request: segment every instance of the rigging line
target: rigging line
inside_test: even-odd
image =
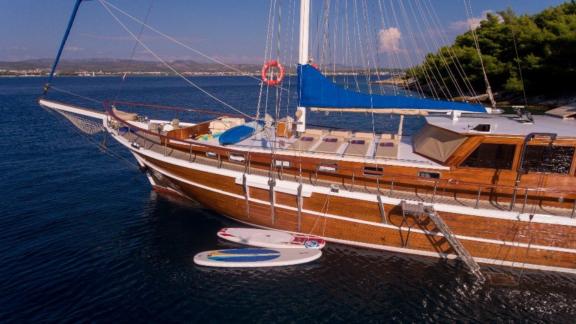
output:
[[[383,8],[382,0],[378,0],[379,16],[380,14],[382,25],[381,30],[384,30],[386,27],[386,22],[388,19],[387,11],[385,15],[385,12]],[[386,55],[386,59],[387,65],[392,68],[395,64],[397,68],[399,68],[401,64],[393,62],[395,56],[394,56],[389,53]],[[399,90],[398,86],[394,83],[392,83],[392,88],[394,95],[398,95],[399,94]],[[390,74],[394,79],[394,72],[390,72],[392,73]]]
[[[294,48],[295,21],[296,13],[295,15],[296,9],[296,1],[292,1],[292,5],[290,8],[290,12],[289,17],[291,17],[290,34],[290,38],[288,54],[289,57],[288,62],[293,62]],[[289,112],[291,96],[292,92],[291,93],[292,87],[292,77],[288,76],[288,87],[286,105],[286,116],[288,116]]]
[[[276,34],[276,57],[279,62],[280,58],[281,48],[282,16],[282,3],[280,0],[278,7],[278,23],[277,21],[278,28]],[[279,119],[281,103],[282,99],[281,93],[278,88],[279,87],[275,87],[276,102],[275,111],[275,117],[277,121]]]
[[[140,29],[138,35],[138,39],[142,39],[141,38],[145,28],[144,24],[148,21],[154,2],[154,0],[151,0],[147,11],[144,18],[144,23],[140,25]],[[114,101],[116,101],[117,100],[120,93],[123,89],[125,82],[127,74],[125,73],[121,79],[121,81],[120,85],[117,89],[114,97]],[[132,49],[130,57],[130,61],[132,61],[135,55],[136,51],[138,47],[138,42],[135,42]]]
[[[411,60],[410,55],[403,55],[401,60],[400,54],[400,50],[394,49],[393,48],[392,52],[395,56],[398,63],[398,67],[407,66],[412,66],[415,64]],[[400,24],[397,15],[394,3],[390,0],[390,10],[391,14],[389,20],[391,21],[390,26],[396,26],[396,28],[400,28]],[[424,97],[423,93],[421,89],[419,81],[415,78],[414,88],[419,97]],[[404,69],[405,77],[410,77],[411,69],[410,67]],[[404,44],[402,37],[399,42],[400,46]]]
[[[334,83],[336,80],[336,54],[338,42],[337,41],[337,37],[339,29],[339,25],[338,23],[339,21],[338,16],[339,12],[338,9],[339,5],[338,0],[336,0],[336,4],[334,7],[334,16],[333,23],[330,25],[333,25],[334,33],[333,43],[331,44],[332,50],[332,65],[333,69],[332,70],[333,76],[332,78]]]
[[[404,27],[408,33],[408,38],[405,42],[405,45],[412,44],[413,49],[408,56],[410,62],[410,66],[409,70],[412,74],[413,78],[417,81],[416,85],[420,87],[422,98],[429,97],[424,90],[426,85],[431,83],[430,77],[427,70],[423,68],[424,75],[424,79],[427,84],[422,84],[418,79],[416,73],[415,67],[418,66],[418,59],[416,55],[419,50],[418,46],[413,33],[411,25],[408,21],[408,16],[404,7],[404,1],[399,0],[399,11],[400,21],[404,23]],[[437,98],[436,94],[432,90],[432,98]],[[395,16],[397,14],[394,12]]]
[[[362,36],[360,30],[360,22],[359,24],[360,16],[358,6],[358,0],[353,0],[353,4],[354,8],[353,12],[353,16],[355,24],[354,25],[354,29],[356,33],[360,55],[361,64],[363,64],[365,68],[365,78],[370,96],[370,100],[372,101],[372,91],[370,79],[371,70],[370,72],[369,62],[366,55],[364,45],[362,41]]]
[[[273,7],[271,3],[269,10],[266,29],[266,37],[264,53],[264,61],[268,61],[268,56],[269,46],[271,42],[270,37],[270,29],[272,21]],[[260,81],[260,87],[258,100],[257,107],[256,118],[259,119],[260,117],[260,112],[262,104],[262,100],[264,87],[264,82]],[[268,92],[268,87],[267,90]]]
[[[411,67],[407,69],[407,75],[411,74],[415,81],[415,87],[421,98],[425,98],[424,92],[418,78],[415,77],[413,66],[414,68],[415,64],[411,55],[405,55],[407,62]],[[392,16],[396,25],[396,26],[400,27],[402,25],[400,25],[398,17],[395,6],[392,2],[391,4],[392,14]],[[401,1],[403,0],[398,0]],[[402,37],[401,40],[402,42]]]
[[[415,24],[416,34],[412,28],[408,27],[408,33],[415,49],[417,54],[423,57],[425,55],[422,51],[421,47],[418,44],[415,34],[423,35],[420,26],[419,19],[416,19],[416,15],[410,1],[409,0],[407,6],[410,11],[411,15],[415,18]],[[433,81],[434,79],[438,83],[434,76],[432,69],[429,65],[424,63],[421,66],[429,88],[432,93],[433,98],[440,99],[440,96],[439,96]],[[408,14],[403,2],[400,2],[400,5],[405,21],[408,21]],[[421,36],[424,40],[423,44],[426,44],[426,37]],[[410,26],[410,24],[407,25]]]
[[[436,61],[437,60],[432,60],[432,64],[436,72],[435,77],[441,81],[440,90],[443,96],[448,99],[452,97],[449,87],[444,79]],[[434,30],[428,18],[428,14],[426,14],[420,2],[415,0],[418,13],[424,22],[424,29],[429,31]],[[438,41],[435,37],[430,37],[432,45],[425,41],[428,53],[432,53],[434,49],[439,50],[441,46]],[[419,33],[424,34],[422,31]],[[427,37],[424,38],[426,41]]]
[[[102,104],[102,101],[89,97],[78,94],[61,88],[53,86],[50,87],[50,88],[59,92],[67,94],[90,101],[95,103]]]
[[[415,49],[416,55],[416,61],[419,61],[418,55],[423,58],[426,57],[418,43],[424,43],[424,47],[428,47],[427,37],[422,37],[421,25],[419,19],[417,18],[411,1],[407,1],[407,5],[405,7],[403,3],[404,2],[400,2],[401,10],[406,22],[409,16],[408,11],[406,8],[407,6],[410,11],[410,15],[416,21],[414,30],[410,28],[408,29],[411,40]],[[431,66],[425,62],[420,66],[425,76],[428,88],[432,93],[433,98],[440,99],[440,95],[439,95],[435,85],[439,85],[438,80]],[[415,35],[420,35],[420,38],[424,40],[420,42],[417,41],[417,36]],[[408,26],[412,26],[412,24],[408,24]]]
[[[319,56],[320,54],[318,65],[320,69],[324,69],[326,64],[327,59],[326,55],[327,49],[325,49],[329,47],[329,35],[328,31],[330,19],[329,20],[330,6],[330,1],[325,1],[323,6],[322,27],[322,43],[320,47],[320,51]]]
[[[169,40],[199,55],[204,58],[228,68],[233,71],[238,73],[242,76],[244,76],[261,82],[260,78],[256,77],[251,73],[243,71],[233,66],[222,61],[212,57],[196,49],[191,47],[171,36],[147,24],[141,20],[131,15],[125,11],[115,6],[106,0],[97,0],[105,3],[111,8],[115,10],[130,19],[144,26],[148,29]],[[280,89],[285,90],[284,87]]]
[[[472,85],[470,80],[467,75],[460,61],[456,55],[454,51],[450,46],[445,46],[446,50],[448,54],[448,57],[455,66],[456,71],[460,77],[463,81],[468,90],[473,96],[477,95]],[[439,35],[442,43],[447,44],[449,43],[447,39],[448,38],[444,30],[441,26],[440,19],[430,0],[428,0],[423,3],[426,12],[431,13],[430,17],[432,24],[436,29],[440,31]],[[439,56],[447,71],[451,76],[452,74],[451,69],[447,59],[444,56],[444,51],[440,50],[439,52]]]
[[[381,83],[381,71],[379,67],[377,55],[377,51],[374,46],[373,42],[369,41],[368,43],[370,56],[376,76],[378,83],[378,89],[380,94],[384,94],[384,89]],[[365,28],[367,37],[371,38],[372,40],[372,36],[378,34],[376,30],[372,27],[378,25],[374,22],[372,22],[371,15],[369,15],[369,10],[367,1],[364,1],[363,4],[364,14],[364,18],[366,21]],[[370,33],[376,32],[375,34]]]
[[[436,60],[432,60],[431,72],[439,87],[443,97],[449,100],[453,97],[449,87],[444,78],[440,69]],[[429,14],[425,10],[422,5],[421,1],[416,1],[416,8],[421,18],[424,23],[424,30],[441,30],[437,27],[429,20]],[[435,48],[438,52],[442,46],[441,45],[436,38],[437,37],[426,37],[423,39],[431,41],[426,43],[427,51],[433,53]],[[428,62],[425,58],[424,63]],[[442,61],[443,57],[440,59]],[[432,71],[432,67],[434,68]]]
[[[143,21],[133,16],[121,9],[108,2],[107,0],[97,0],[106,5],[127,17],[150,30],[171,41],[211,61],[226,67],[245,76],[258,80],[261,80],[249,73],[244,72],[237,68],[210,56],[185,44],[171,36],[166,34],[159,30],[147,24]]]
[[[470,29],[472,33],[474,41],[478,54],[484,78],[486,88],[486,92],[488,93],[490,101],[491,101],[492,108],[496,108],[496,103],[492,93],[491,88],[486,71],[481,51],[477,34],[474,28],[470,25]],[[469,20],[473,13],[471,4],[468,0],[464,0],[464,4],[468,6],[466,12]]]
[[[352,71],[352,75],[357,91],[360,91],[360,88],[357,76],[357,73],[355,65],[352,61],[351,45],[350,34],[350,24],[349,17],[348,13],[350,12],[348,8],[348,1],[344,1],[345,5],[345,11],[344,15],[345,19],[346,31],[345,35],[347,40],[344,42],[345,46],[345,59],[350,67]]]
[[[368,41],[368,46],[367,51],[369,52],[367,56],[368,72],[368,81],[367,79],[369,89],[370,99],[371,104],[372,108],[370,111],[371,115],[371,119],[372,133],[374,138],[376,136],[375,131],[375,117],[373,103],[373,91],[371,83],[370,59],[372,55],[372,62],[374,65],[374,69],[377,75],[379,75],[373,56],[373,51],[372,42]],[[367,37],[369,36],[369,30],[371,29],[370,20],[368,13],[368,10],[366,1],[362,1],[362,6],[364,17],[366,23],[364,24],[365,28],[365,32]]]
[[[373,91],[372,84],[372,74],[374,70],[372,70],[371,61],[371,55],[370,55],[372,47],[371,46],[372,42],[368,40],[366,48],[360,39],[361,50],[363,54],[364,60],[366,65],[365,70],[366,74],[366,78],[369,94],[372,96]],[[360,4],[358,6],[361,8],[356,10],[357,18],[357,26],[359,36],[361,31],[359,24],[360,15],[363,14],[362,18],[365,22],[364,23],[364,32],[367,39],[369,36],[368,27],[369,29],[369,18],[366,11],[366,2],[362,0],[359,0]],[[358,37],[361,39],[362,37]],[[372,98],[371,96],[371,102]]]
[[[447,38],[443,29],[440,24],[438,16],[429,0],[428,2],[423,3],[421,11],[432,14],[423,14],[424,18],[428,21],[430,26],[434,29],[439,31],[440,42],[435,42],[435,46],[438,48],[438,56],[441,62],[444,66],[453,84],[456,82],[456,78],[448,61],[450,59],[459,77],[462,79],[464,86],[470,95],[476,96],[475,91],[462,66],[458,58],[451,47],[449,46],[444,47],[444,51],[440,43],[448,44]],[[451,93],[449,87],[447,92]],[[458,91],[457,87],[455,91]],[[446,57],[444,56],[448,56],[448,59]]]
[[[277,2],[276,0],[273,0],[271,7],[269,24],[268,29],[267,47],[268,53],[265,53],[265,60],[271,60],[272,56],[274,37],[275,25],[275,13]],[[270,86],[266,85],[266,92],[264,110],[264,118],[265,120],[268,113],[268,106],[270,94]]]
[[[521,62],[519,56],[516,39],[516,33],[513,28],[511,28],[513,43],[516,57],[516,61],[518,66],[519,75],[521,80],[522,86],[523,97],[525,106],[528,106],[527,97],[526,93],[524,80],[521,66]]]
[[[127,27],[110,9],[105,3],[105,0],[98,0],[102,5],[108,12],[121,26],[124,30],[128,33],[147,51],[152,55],[160,62],[177,75],[190,85],[203,93],[214,100],[236,112],[246,117],[251,119],[255,119],[255,117],[249,115],[236,108],[222,100],[218,98],[211,93],[202,88],[195,83],[188,79],[166,62],[133,34]]]

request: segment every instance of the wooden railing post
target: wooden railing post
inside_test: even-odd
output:
[[[528,198],[528,192],[529,194],[528,188],[525,188],[525,193],[524,197],[523,204],[521,211],[521,213],[524,213]]]
[[[479,184],[478,188],[478,192],[476,201],[475,206],[474,208],[477,209],[479,208],[479,203],[481,195],[482,189],[482,188]]]
[[[301,229],[301,216],[303,204],[302,191],[302,187],[303,187],[302,183],[300,183],[297,189],[297,229],[300,233]]]
[[[276,184],[276,181],[272,178],[271,177],[268,181],[269,187],[269,196],[271,212],[271,218],[272,224],[275,224],[275,190],[274,188]]]

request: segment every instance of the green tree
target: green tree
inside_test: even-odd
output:
[[[535,15],[530,16],[526,15],[518,16],[510,9],[494,14],[489,14],[475,31],[482,56],[482,60],[493,90],[502,94],[521,94],[524,88],[529,96],[552,95],[574,91],[574,80],[576,80],[576,1],[571,1],[555,7],[551,7]],[[422,85],[427,83],[423,72],[426,67],[437,66],[442,81],[437,84],[428,84],[426,88],[441,88],[443,92],[437,92],[456,96],[463,92],[467,95],[471,95],[463,80],[455,77],[464,75],[476,91],[483,92],[485,87],[482,69],[473,33],[469,31],[457,37],[453,45],[439,49],[436,53],[428,54],[420,66],[413,70]],[[521,68],[524,82],[519,78]]]

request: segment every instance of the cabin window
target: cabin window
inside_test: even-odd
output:
[[[290,167],[290,161],[276,160],[275,159],[274,163],[276,167],[281,167],[286,168]]]
[[[491,130],[491,125],[489,124],[479,124],[473,128],[471,129],[478,132],[482,132],[489,133]]]
[[[337,171],[337,164],[323,164],[318,166],[317,170],[321,172],[328,172],[333,173]]]
[[[436,172],[426,171],[419,171],[418,174],[418,176],[422,178],[433,179],[439,179],[440,177],[440,173]]]
[[[364,175],[369,176],[379,176],[383,175],[383,168],[381,167],[370,167],[366,166],[368,167],[364,167]]]
[[[245,163],[245,159],[244,155],[238,154],[230,154],[229,156],[229,160],[232,162],[241,163]]]
[[[523,169],[529,172],[558,173],[559,174],[569,174],[574,155],[575,149],[574,147],[564,146],[556,146],[528,145],[526,149],[525,157],[523,165]]]
[[[468,167],[498,169],[511,169],[512,167],[516,145],[510,144],[501,144],[483,143],[463,162],[461,166]]]

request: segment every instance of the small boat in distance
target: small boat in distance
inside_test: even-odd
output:
[[[538,270],[576,273],[576,120],[549,115],[533,116],[521,111],[516,115],[497,114],[495,110],[476,103],[448,101],[397,94],[383,94],[344,87],[325,75],[310,59],[309,48],[310,0],[301,0],[300,8],[297,106],[292,116],[267,116],[259,110],[254,117],[237,111],[233,114],[219,114],[210,120],[198,123],[147,118],[141,111],[174,110],[181,112],[203,111],[112,100],[103,103],[104,110],[81,107],[43,97],[38,100],[41,106],[59,113],[88,133],[103,130],[132,154],[155,189],[167,190],[197,201],[227,217],[252,226],[316,236],[330,242],[430,257],[460,258],[478,278],[484,279],[479,265],[504,266]],[[379,133],[307,126],[306,115],[315,111],[351,113],[360,112],[372,117],[380,113],[401,115],[398,131]],[[281,73],[272,73],[281,67],[277,62],[267,63],[263,70],[262,87],[280,95],[283,91]],[[418,115],[425,119],[424,126],[413,136],[402,133],[402,124],[406,115]],[[230,253],[221,251],[201,258],[206,262],[221,256],[230,257]],[[227,132],[233,132],[233,139],[221,142]],[[102,4],[112,13],[115,7],[103,0]],[[263,127],[256,131],[254,123]]]

